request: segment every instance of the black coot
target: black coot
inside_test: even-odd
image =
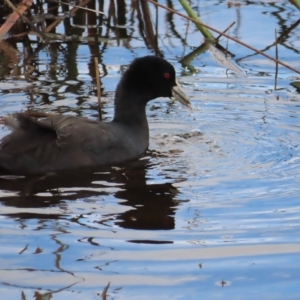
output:
[[[33,174],[95,166],[116,164],[128,160],[137,158],[143,154],[148,147],[149,139],[149,132],[145,109],[147,102],[158,97],[169,97],[176,96],[179,101],[185,105],[189,106],[189,101],[182,92],[176,80],[175,71],[172,65],[165,60],[154,56],[147,56],[134,60],[123,75],[117,87],[115,99],[115,110],[114,119],[110,122],[102,122],[86,118],[55,114],[50,114],[39,120],[31,117],[29,113],[20,113],[2,119],[2,123],[12,128],[12,133],[4,137],[0,145],[0,167],[1,173],[6,172],[12,174]]]

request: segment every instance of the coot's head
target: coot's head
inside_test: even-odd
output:
[[[183,92],[178,82],[177,82],[174,68],[170,63],[163,59],[155,56],[146,56],[144,57],[138,58],[133,61],[123,75],[118,90],[119,93],[128,92],[132,92],[142,100],[147,102],[158,97],[174,97],[188,107],[190,103],[187,97]]]

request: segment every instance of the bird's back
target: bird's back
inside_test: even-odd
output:
[[[129,128],[112,123],[104,123],[81,117],[68,116],[64,116],[57,114],[49,115],[41,120],[37,120],[24,113],[16,115],[13,119],[6,119],[5,124],[12,128],[12,132],[3,139],[0,145],[0,169],[10,173],[27,174],[41,173],[85,167],[92,167],[116,163],[140,156],[146,149],[148,145],[148,134],[146,142],[145,132],[135,128]]]

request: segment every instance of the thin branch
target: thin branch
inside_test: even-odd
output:
[[[20,17],[20,15],[16,12],[14,11],[13,13],[9,15],[9,16],[6,20],[2,25],[0,29],[0,41],[5,35],[11,28]],[[23,0],[22,3],[20,3],[16,9],[17,9],[20,14],[22,14],[29,8],[33,1],[34,0]]]
[[[286,36],[287,37],[291,32],[291,31],[295,29],[300,23],[300,19],[298,19],[298,20],[283,32],[281,34],[277,39],[276,41],[262,49],[259,51],[265,52],[272,48],[276,43],[281,44],[286,47],[286,48],[291,49],[291,47],[289,47],[283,43]],[[237,62],[244,59],[257,55],[257,53],[253,53],[255,54],[250,54],[246,56],[242,57],[237,60]],[[295,52],[299,54],[300,52],[298,49],[293,49]]]
[[[47,41],[48,39],[44,33],[39,30],[30,20],[21,13],[19,11],[11,2],[10,0],[5,0],[5,1],[9,7],[11,7],[15,13],[16,13],[21,17],[23,21],[29,25],[33,30],[37,32],[38,35],[42,38]]]
[[[278,48],[277,35],[277,31],[275,27],[275,56],[277,60],[278,58]],[[278,63],[276,63],[275,72],[275,79],[274,90],[276,90],[277,86],[278,69]]]
[[[228,31],[229,31],[229,29],[237,22],[234,21],[222,32],[225,33]],[[219,39],[222,35],[221,34],[215,39],[218,40],[219,40]]]
[[[47,27],[47,28],[43,31],[47,33],[49,32],[62,21],[64,20],[64,17],[57,17],[55,21],[54,21],[48,26]],[[72,8],[69,13],[70,13],[70,15],[76,14],[75,13],[79,8],[85,6],[88,2],[89,4],[90,0],[84,0],[77,6]]]
[[[149,2],[166,10],[170,12],[178,15],[193,22],[203,26],[209,29],[234,41],[239,44],[240,44],[249,49],[264,56],[269,59],[289,69],[298,74],[300,74],[300,71],[294,68],[283,62],[278,60],[247,44],[241,41],[240,40],[229,35],[208,25],[204,24],[193,19],[164,5],[158,3],[152,0],[146,0]]]
[[[107,292],[109,288],[110,284],[110,282],[108,282],[108,283],[105,287],[101,295],[102,296],[102,300],[106,300],[107,298]]]
[[[73,3],[69,3],[56,0],[48,0],[49,2],[53,2],[66,5],[74,7],[79,9],[83,9],[84,10],[93,12],[101,14],[105,14],[105,13],[100,11],[84,7],[72,4]]]
[[[98,61],[98,57],[94,57],[95,67],[96,78],[97,88],[98,105],[99,120],[102,121],[102,112],[101,95],[101,90],[100,79],[99,70]]]

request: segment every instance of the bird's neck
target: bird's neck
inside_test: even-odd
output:
[[[147,103],[146,99],[143,99],[143,96],[129,91],[124,92],[126,93],[122,92],[122,97],[120,97],[117,92],[115,100],[115,110],[113,122],[117,122],[122,123],[129,125],[144,126],[148,128],[146,113],[146,107]]]

